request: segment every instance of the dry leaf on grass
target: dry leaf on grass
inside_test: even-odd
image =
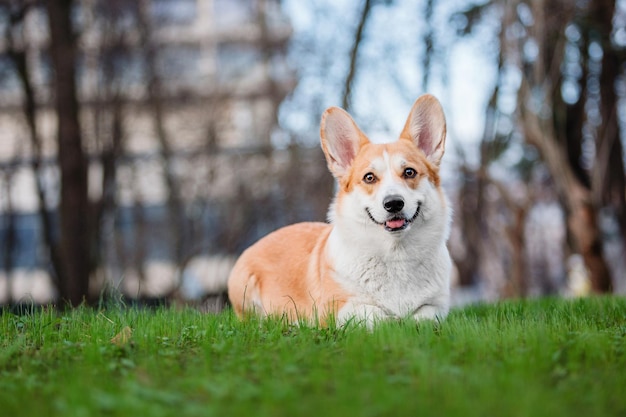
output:
[[[127,345],[131,342],[132,333],[132,329],[128,326],[126,326],[117,334],[109,341],[119,347],[123,347]]]

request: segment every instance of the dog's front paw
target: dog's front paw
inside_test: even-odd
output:
[[[416,310],[413,314],[413,319],[417,321],[426,320],[441,321],[447,316],[448,312],[448,308],[440,306],[429,304],[425,304],[416,309]]]
[[[360,304],[349,302],[338,312],[337,322],[342,325],[344,324],[353,323],[364,325],[370,330],[374,327],[376,323],[391,317],[385,310],[375,305],[369,304]]]

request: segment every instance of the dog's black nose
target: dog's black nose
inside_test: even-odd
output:
[[[404,201],[402,197],[398,195],[392,195],[386,197],[383,201],[383,205],[386,211],[390,213],[396,213],[402,210],[404,206]]]

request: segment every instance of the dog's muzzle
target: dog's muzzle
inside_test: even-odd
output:
[[[421,209],[421,202],[418,202],[416,210],[414,214],[411,218],[407,218],[400,213],[404,207],[404,200],[398,196],[389,196],[384,199],[383,206],[390,215],[388,219],[382,222],[376,220],[373,216],[368,208],[365,209],[370,219],[375,223],[384,227],[386,231],[393,232],[401,231],[405,229],[419,216]]]

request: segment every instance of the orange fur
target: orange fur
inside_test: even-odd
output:
[[[243,253],[232,272],[229,282],[229,297],[236,313],[240,316],[250,310],[263,315],[286,315],[289,321],[318,317],[323,324],[327,316],[341,308],[348,298],[348,294],[331,278],[332,270],[325,257],[326,243],[332,226],[322,223],[299,223],[278,230],[266,236]]]

